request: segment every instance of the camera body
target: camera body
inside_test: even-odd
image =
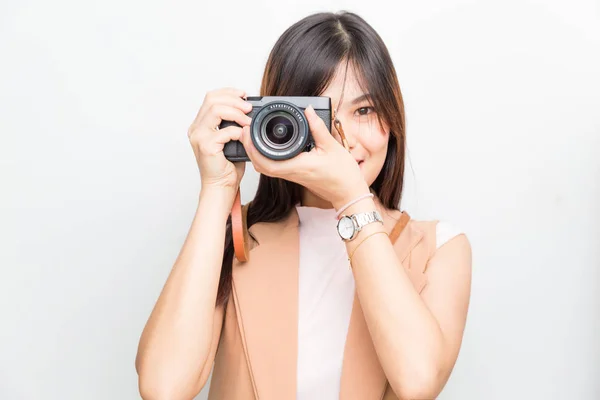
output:
[[[329,97],[294,96],[256,96],[247,98],[248,102],[252,104],[253,108],[247,115],[251,117],[250,134],[254,145],[261,154],[268,158],[275,160],[284,160],[292,158],[304,151],[310,151],[315,145],[304,111],[311,104],[316,113],[325,123],[331,133],[331,101]],[[233,162],[250,161],[241,142],[237,141],[231,141],[225,144],[223,152],[226,158]],[[236,122],[222,121],[218,128],[221,129],[231,125],[239,126]]]

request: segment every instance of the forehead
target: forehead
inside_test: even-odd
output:
[[[348,64],[347,69],[345,60],[338,65],[331,81],[321,95],[329,97],[332,99],[332,104],[337,104],[343,89],[343,103],[346,104],[353,99],[364,93],[363,89],[361,87],[362,77],[357,72],[352,63]],[[344,80],[344,74],[345,76],[345,83]]]

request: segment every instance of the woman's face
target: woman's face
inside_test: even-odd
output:
[[[358,78],[352,66],[348,66],[346,74],[346,62],[342,62],[338,67],[331,83],[321,95],[330,97],[333,111],[338,105],[343,86],[344,90],[342,101],[337,110],[337,117],[341,124],[349,146],[351,155],[358,162],[364,178],[369,186],[373,183],[379,174],[384,164],[387,152],[389,133],[389,128],[385,126],[381,127],[377,118],[377,111],[370,102],[368,93],[364,93],[360,87]],[[332,122],[332,135],[341,143],[341,136]],[[344,75],[346,75],[346,81],[344,86]]]

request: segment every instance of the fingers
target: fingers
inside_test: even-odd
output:
[[[303,174],[311,174],[316,166],[317,160],[314,153],[308,152],[303,152],[290,159],[282,161],[278,161],[275,167],[281,175],[298,182],[298,173]]]
[[[214,155],[219,152],[223,151],[225,144],[232,140],[240,140],[242,132],[242,127],[236,126],[229,126],[214,132],[204,132],[200,138],[195,136],[190,140],[196,144],[200,153],[206,155]]]
[[[335,139],[331,134],[327,128],[324,121],[316,114],[311,104],[305,110],[305,115],[308,121],[309,125],[310,131],[315,141],[316,146],[322,148],[327,148],[333,145],[334,142],[337,143]]]
[[[200,122],[208,113],[212,106],[220,104],[238,108],[246,114],[252,110],[252,105],[243,99],[247,96],[244,90],[232,88],[224,88],[212,91],[206,93],[203,103],[198,112],[194,122],[196,124],[200,124]]]
[[[203,108],[207,111],[212,106],[216,104],[220,104],[225,105],[239,109],[246,114],[252,110],[252,105],[240,97],[227,94],[216,94],[206,99],[203,104]]]
[[[228,142],[234,140],[239,140],[241,136],[242,132],[242,127],[236,126],[229,126],[219,130],[215,134],[215,142],[223,145]]]
[[[236,122],[238,125],[243,126],[251,124],[252,119],[245,114],[242,110],[228,105],[220,104],[213,104],[209,109],[206,115],[201,121],[201,125],[208,128],[213,129],[219,125],[223,120]]]

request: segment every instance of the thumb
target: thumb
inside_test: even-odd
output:
[[[324,148],[328,148],[333,145],[333,142],[338,143],[335,139],[331,134],[324,122],[316,113],[311,104],[305,110],[305,115],[308,121],[310,131],[315,141],[316,147]]]

